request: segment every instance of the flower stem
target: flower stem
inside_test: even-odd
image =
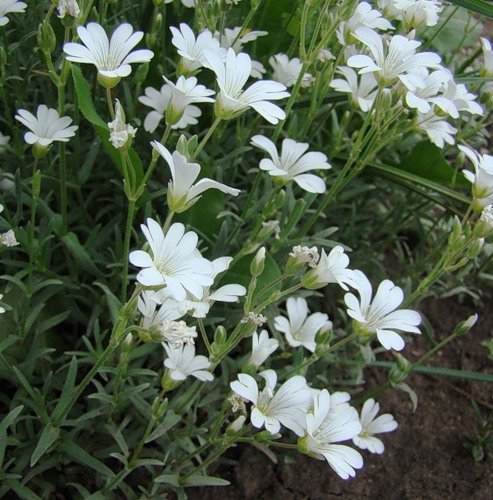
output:
[[[111,90],[110,88],[106,88],[106,95],[107,99],[108,107],[110,114],[111,120],[113,120],[115,116],[113,104],[112,99]]]
[[[128,207],[126,225],[124,240],[123,255],[123,274],[122,279],[121,298],[121,302],[124,303],[126,299],[127,291],[128,261],[130,246],[130,241],[133,222],[135,211],[136,201],[131,198],[128,202]]]
[[[216,117],[216,118],[209,130],[202,140],[200,144],[199,144],[191,157],[190,161],[194,161],[202,150],[205,145],[208,141],[217,127],[221,121],[221,117]]]
[[[207,333],[204,326],[202,319],[198,318],[198,323],[199,327],[204,343],[206,346],[209,356],[209,358],[212,354],[211,345],[207,336]]]

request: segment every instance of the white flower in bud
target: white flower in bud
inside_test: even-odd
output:
[[[331,60],[335,58],[331,51],[326,49],[321,49],[318,54],[317,57],[317,59],[321,62],[326,62]]]
[[[108,126],[110,130],[110,141],[115,148],[120,149],[128,145],[131,140],[135,135],[138,130],[130,125],[125,123],[125,115],[118,99],[116,99],[115,110],[115,116],[113,121],[108,123]]]
[[[0,244],[6,247],[13,247],[19,245],[19,243],[16,239],[15,234],[13,230],[10,230],[0,235]]]

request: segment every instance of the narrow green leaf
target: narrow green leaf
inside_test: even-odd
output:
[[[38,461],[59,438],[60,431],[60,427],[55,427],[49,422],[44,428],[41,435],[37,445],[31,457],[30,466],[33,467]]]
[[[163,474],[154,479],[153,482],[158,483],[162,483],[169,484],[176,487],[180,487],[179,476],[175,475],[165,474]]]
[[[106,122],[100,117],[95,108],[92,100],[92,96],[90,88],[79,67],[75,65],[71,65],[71,69],[80,109],[85,118],[90,121],[94,125],[105,128],[107,127]]]
[[[57,421],[60,413],[62,409],[71,397],[73,393],[76,378],[77,374],[77,361],[76,357],[72,357],[72,358],[60,398],[54,411],[53,410],[52,420]]]
[[[51,316],[40,322],[38,328],[38,332],[43,332],[48,330],[61,323],[72,313],[68,310],[53,316]]]
[[[183,419],[181,416],[176,414],[173,410],[169,410],[165,417],[163,421],[151,434],[145,442],[146,444],[151,442],[158,438],[167,432],[172,428],[179,422]]]
[[[7,444],[7,428],[14,423],[18,415],[20,414],[24,407],[22,404],[8,413],[5,417],[0,423],[0,468],[3,463],[5,451]]]
[[[187,478],[179,483],[183,486],[189,487],[202,486],[226,486],[232,483],[221,478],[214,477],[210,476],[205,476],[195,475]]]
[[[103,276],[103,274],[96,265],[85,248],[80,242],[76,234],[71,231],[62,237],[63,242],[70,253],[84,270],[99,278]]]
[[[38,402],[38,395],[28,381],[22,372],[15,366],[12,367],[12,368],[20,382],[23,387],[35,402]]]
[[[493,18],[493,6],[491,3],[481,0],[449,0],[451,3],[459,6],[487,17]]]
[[[35,494],[32,490],[21,484],[18,480],[14,479],[5,480],[5,484],[13,491],[17,494],[17,498],[20,498],[28,500],[41,500],[41,497]]]
[[[399,181],[403,181],[409,183],[409,187],[411,188],[413,184],[427,188],[432,190],[451,199],[468,205],[470,201],[466,196],[438,183],[399,169],[399,168],[370,162],[369,167],[374,170],[378,171],[379,173],[392,180]]]
[[[108,287],[105,283],[95,282],[94,284],[103,290],[106,296],[107,304],[111,315],[112,323],[115,324],[118,318],[120,309],[122,305],[120,301],[112,291]]]
[[[59,447],[60,450],[65,453],[68,457],[76,462],[87,466],[91,468],[100,473],[102,473],[109,477],[114,477],[114,472],[102,462],[91,455],[73,441],[63,441]]]

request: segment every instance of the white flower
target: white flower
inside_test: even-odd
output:
[[[223,119],[230,119],[240,115],[251,106],[270,123],[276,124],[286,116],[283,110],[269,101],[281,99],[289,96],[285,86],[277,82],[266,80],[260,81],[253,84],[245,90],[243,89],[251,72],[252,63],[250,58],[246,53],[235,54],[234,50],[230,48],[227,53],[226,60],[222,59],[216,51],[209,49],[204,49],[204,54],[211,68],[217,76],[217,80],[220,91],[216,99],[215,109],[217,116]]]
[[[204,55],[204,50],[207,49],[217,52],[219,59],[225,56],[226,50],[220,47],[219,41],[213,37],[213,34],[208,30],[203,31],[197,38],[189,26],[185,23],[180,23],[180,30],[175,27],[169,27],[173,35],[171,42],[178,49],[178,53],[182,58],[179,68],[179,73],[185,73],[190,74],[205,66],[209,67],[207,61]]]
[[[225,57],[227,49],[232,48],[235,52],[237,54],[241,52],[244,44],[255,40],[260,36],[264,36],[269,33],[265,31],[245,31],[243,35],[238,36],[241,31],[242,27],[236,27],[232,29],[226,27],[222,34],[216,31],[213,36],[220,42],[221,47],[225,49],[224,56]],[[262,76],[266,71],[264,67],[260,62],[252,60],[252,67],[250,75],[254,78],[262,78]]]
[[[295,182],[303,189],[312,193],[323,193],[326,189],[325,183],[322,178],[306,172],[316,169],[327,170],[332,167],[327,161],[326,155],[320,152],[312,152],[306,153],[309,146],[307,143],[298,143],[291,139],[284,139],[280,157],[275,145],[272,141],[261,135],[256,135],[252,137],[251,144],[263,150],[268,153],[271,159],[263,158],[260,163],[260,169],[267,171],[277,179],[284,183],[291,181]]]
[[[214,98],[209,97],[215,93],[214,91],[206,88],[202,85],[197,85],[197,79],[194,77],[185,78],[184,76],[180,76],[175,84],[163,76],[163,78],[168,84],[170,86],[172,95],[166,111],[166,122],[171,125],[174,125],[181,120],[186,109],[190,105],[194,103],[209,102],[214,102]]]
[[[107,82],[109,87],[116,85],[121,77],[125,77],[131,74],[131,64],[151,61],[154,54],[151,50],[145,49],[130,52],[140,41],[144,35],[142,31],[133,32],[132,26],[126,22],[118,26],[113,33],[110,41],[102,26],[94,22],[88,24],[86,28],[82,26],[77,27],[77,33],[84,45],[76,43],[65,43],[62,50],[67,54],[67,60],[74,62],[92,64],[96,66],[101,83]]]
[[[252,353],[250,358],[247,364],[252,364],[258,367],[263,364],[268,357],[280,346],[277,340],[273,338],[269,338],[268,330],[262,330],[259,335],[255,331],[252,337]]]
[[[359,80],[357,73],[350,67],[338,67],[337,72],[343,75],[345,79],[335,79],[330,82],[329,86],[340,92],[345,92],[350,93],[350,100],[354,105],[359,107],[362,111],[367,112],[369,111],[374,101],[377,94],[377,88],[378,84],[376,79],[372,73],[366,73],[359,76]]]
[[[59,11],[58,17],[63,18],[68,15],[77,19],[80,15],[80,9],[76,0],[58,0],[58,13]]]
[[[24,140],[29,144],[36,144],[42,147],[46,147],[50,145],[55,141],[66,142],[75,135],[75,131],[79,128],[75,125],[70,125],[72,121],[71,117],[59,117],[57,110],[49,108],[45,105],[39,105],[35,116],[26,110],[20,109],[15,117],[19,121],[31,130],[24,135]]]
[[[8,230],[8,231],[0,235],[0,245],[2,245],[6,247],[12,247],[17,246],[20,244],[19,243],[16,239],[15,234],[13,230]]]
[[[493,52],[490,41],[485,38],[481,38],[482,47],[483,53],[483,57],[484,61],[480,71],[482,76],[493,76]]]
[[[0,131],[0,153],[4,153],[7,149],[7,147],[10,141],[10,136],[3,135]]]
[[[167,353],[168,357],[164,362],[164,366],[170,370],[170,378],[176,381],[184,381],[188,376],[192,376],[203,382],[208,381],[212,381],[214,377],[212,373],[208,370],[211,364],[205,356],[201,355],[195,355],[195,345],[184,345],[178,348],[171,348],[163,342],[163,346]]]
[[[239,297],[246,294],[246,287],[236,284],[227,284],[216,290],[211,290],[211,286],[206,286],[202,288],[202,293],[200,298],[195,296],[191,293],[187,291],[186,299],[181,302],[178,307],[182,314],[187,313],[196,318],[205,318],[209,312],[210,308],[215,301],[224,302],[237,302]],[[217,275],[227,270],[232,261],[232,257],[221,257],[211,262],[215,270],[211,274],[211,278],[215,279]],[[152,299],[160,303],[169,296],[166,288],[153,293]]]
[[[6,313],[5,312],[5,308],[0,306],[0,314]],[[2,300],[3,296],[3,294],[0,294],[0,301]]]
[[[350,20],[341,22],[337,30],[337,36],[340,43],[344,45],[347,43],[354,43],[354,39],[349,35],[353,35],[358,27],[365,26],[372,29],[389,30],[394,29],[390,22],[382,16],[382,15],[378,10],[372,9],[372,6],[366,2],[360,2],[357,6],[355,11],[349,19]]]
[[[144,121],[144,129],[148,132],[152,133],[156,130],[160,122],[164,117],[172,98],[172,89],[170,85],[164,84],[159,91],[151,87],[145,88],[145,95],[138,98],[141,103],[154,109],[153,111],[149,112]],[[172,129],[186,128],[190,125],[194,125],[198,123],[197,118],[201,116],[201,111],[197,106],[189,105],[184,108],[182,116],[179,121],[171,126]]]
[[[155,292],[145,290],[139,295],[137,305],[139,312],[143,315],[142,327],[147,330],[153,327],[158,327],[166,321],[173,321],[179,319],[183,314],[179,311],[178,306],[179,303],[171,297],[166,297],[161,303],[160,307],[158,309],[158,304],[154,299]]]
[[[274,320],[275,328],[286,335],[286,339],[290,346],[295,347],[302,346],[313,353],[316,349],[316,344],[315,339],[318,332],[322,330],[325,331],[332,329],[332,324],[327,314],[317,312],[308,316],[309,311],[307,301],[303,298],[294,298],[292,297],[287,300],[286,306],[288,318],[281,316],[277,316]]]
[[[385,280],[380,283],[376,294],[372,302],[372,287],[367,277],[360,271],[354,271],[352,286],[357,289],[360,296],[359,300],[354,294],[348,293],[343,297],[348,308],[347,314],[356,321],[355,327],[358,332],[364,335],[376,334],[379,341],[387,350],[394,349],[399,351],[404,348],[405,342],[395,330],[420,334],[421,332],[417,327],[421,322],[421,318],[418,312],[408,309],[396,310],[403,300],[404,296],[402,289],[398,287],[390,280]]]
[[[143,268],[137,275],[137,280],[145,286],[166,286],[171,296],[179,301],[185,300],[187,290],[200,298],[202,293],[202,287],[213,284],[213,280],[210,276],[214,269],[210,261],[202,257],[197,249],[198,235],[192,231],[186,232],[183,223],[173,223],[165,236],[160,225],[152,219],[147,218],[147,226],[141,225],[142,230],[149,244],[152,253],[152,257],[148,252],[140,250],[130,252],[129,259],[133,265]]]
[[[493,156],[486,154],[480,155],[466,146],[458,145],[459,149],[466,155],[473,164],[475,169],[474,173],[468,170],[463,170],[463,173],[469,182],[473,183],[472,191],[477,209],[481,209],[493,203]]]
[[[437,103],[438,106],[444,111],[454,118],[459,118],[459,111],[465,111],[472,114],[483,115],[484,113],[483,109],[475,100],[477,96],[468,92],[465,84],[456,84],[452,79],[447,82],[446,89],[443,95],[443,99],[447,100],[450,106],[444,107]]]
[[[296,82],[299,76],[303,66],[301,60],[298,58],[289,59],[287,55],[280,53],[269,58],[269,63],[273,69],[273,80],[283,84],[287,87],[293,86]],[[301,85],[303,87],[308,87],[312,82],[312,75],[309,73],[305,73],[302,80]]]
[[[382,39],[378,34],[369,28],[362,26],[356,30],[354,36],[368,47],[374,59],[366,55],[354,55],[349,58],[347,62],[348,66],[360,68],[359,74],[370,72],[374,72],[377,79],[381,85],[386,86],[393,85],[399,78],[407,87],[413,79],[413,75],[407,73],[422,67],[441,68],[440,63],[441,59],[439,55],[431,52],[425,52],[416,54],[416,50],[422,43],[412,40],[400,35],[393,35],[385,51]]]
[[[5,14],[14,13],[24,13],[27,6],[27,4],[23,2],[14,0],[0,0],[0,26],[6,25],[9,21]]]
[[[375,418],[380,409],[379,404],[372,399],[367,399],[361,409],[360,422],[363,428],[358,435],[352,438],[354,444],[359,448],[364,450],[368,449],[370,453],[382,454],[384,451],[384,443],[373,435],[377,434],[391,432],[399,426],[391,414],[385,414],[381,415],[377,418]]]
[[[486,227],[488,232],[492,230],[493,230],[493,204],[492,206],[491,204],[484,207],[481,213],[480,220]]]
[[[414,86],[408,82],[408,89],[405,100],[407,105],[411,108],[416,109],[422,113],[428,113],[431,109],[431,103],[435,104],[442,109],[447,109],[451,103],[442,96],[437,95],[444,87],[447,82],[452,79],[452,74],[447,70],[439,70],[429,73],[425,68],[421,68],[414,73],[422,80],[414,80]]]
[[[260,373],[266,382],[265,388],[260,393],[257,383],[253,377],[242,373],[238,374],[238,380],[230,383],[230,387],[235,393],[252,402],[254,406],[251,412],[250,419],[253,426],[260,429],[264,426],[269,433],[274,434],[279,432],[281,424],[293,431],[300,437],[304,434],[305,417],[312,400],[312,395],[303,376],[294,376],[288,380],[275,391],[278,376],[274,370],[267,370]]]
[[[171,172],[171,180],[169,180],[167,198],[169,208],[178,213],[185,211],[198,201],[203,192],[209,189],[218,189],[224,193],[236,196],[240,193],[240,190],[232,188],[211,179],[205,178],[201,179],[194,184],[198,177],[200,172],[200,165],[196,163],[188,163],[185,157],[176,151],[171,155],[169,151],[161,144],[156,141],[150,143],[167,162]]]
[[[306,415],[306,434],[303,438],[298,440],[298,446],[301,451],[321,460],[325,459],[333,470],[343,479],[355,476],[355,469],[360,469],[363,465],[363,459],[359,452],[348,446],[337,443],[351,439],[361,431],[361,427],[356,410],[346,402],[350,397],[345,393],[336,393],[331,396],[325,388],[319,395],[314,395],[313,412]]]
[[[457,133],[457,129],[455,128],[446,121],[437,115],[432,111],[424,115],[418,112],[416,128],[425,131],[430,141],[438,147],[443,148],[446,142],[451,145],[455,144],[454,134]]]
[[[442,9],[441,2],[436,0],[399,0],[394,1],[395,7],[401,11],[401,18],[405,29],[408,30],[415,29],[424,25],[429,26],[435,26],[438,22],[439,17],[438,15]]]
[[[304,287],[312,289],[323,287],[330,283],[338,283],[344,290],[348,290],[347,284],[352,285],[353,271],[346,268],[349,264],[349,258],[345,253],[343,246],[338,245],[331,250],[328,257],[323,248],[320,259],[316,267],[312,269],[301,278],[301,282]]]
[[[132,139],[135,135],[137,131],[133,126],[125,123],[125,116],[119,100],[115,98],[115,113],[114,120],[108,123],[108,126],[110,130],[110,135],[109,139],[113,146],[118,149],[129,147]]]

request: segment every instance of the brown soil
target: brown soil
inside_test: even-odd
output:
[[[230,487],[194,488],[186,491],[192,500],[232,499],[237,500],[261,499],[270,500],[328,500],[337,498],[406,500],[429,499],[491,499],[493,495],[493,460],[474,461],[470,451],[464,447],[466,436],[475,436],[477,425],[470,401],[474,397],[484,417],[493,411],[493,384],[412,373],[406,381],[418,395],[419,401],[417,410],[414,414],[408,396],[400,391],[387,391],[378,398],[382,411],[392,413],[400,425],[395,432],[382,436],[386,449],[383,455],[373,455],[364,452],[365,466],[354,478],[348,481],[341,480],[326,463],[298,454],[290,456],[290,463],[274,464],[253,447],[240,447],[233,450],[231,456],[236,462],[226,459],[216,468],[210,468],[208,472],[232,481]],[[493,338],[493,318],[489,315],[493,301],[485,307],[477,324],[469,334],[454,341],[428,361],[429,365],[488,373],[493,373],[493,363],[481,341]],[[459,304],[454,300],[433,302],[423,309],[435,328],[437,340],[445,338],[459,321],[471,315],[471,308]],[[406,347],[404,354],[411,361],[418,359],[428,348],[427,339],[420,337]],[[383,368],[370,367],[366,373],[368,391],[386,381],[386,372]]]

